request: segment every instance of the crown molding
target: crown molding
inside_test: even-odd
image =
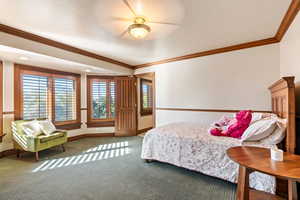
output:
[[[162,64],[179,61],[189,59],[217,54],[234,51],[244,49],[249,48],[266,45],[280,42],[275,38],[274,37],[272,38],[268,38],[266,39],[249,42],[236,45],[229,46],[221,48],[205,51],[195,53],[186,55],[158,61],[154,62],[147,63],[139,65],[136,65],[135,68],[136,69]]]
[[[300,9],[300,0],[292,0],[292,1],[284,17],[276,34],[275,37],[278,41],[281,41],[288,29],[294,20],[298,13]]]
[[[40,43],[57,48],[61,49],[78,54],[92,58],[106,62],[124,67],[131,69],[133,69],[133,66],[126,63],[115,60],[104,56],[100,55],[81,49],[59,42],[50,39],[34,34],[18,29],[2,24],[0,24],[0,32],[2,32],[19,37],[36,42]]]

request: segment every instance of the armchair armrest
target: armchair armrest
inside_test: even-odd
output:
[[[0,132],[0,144],[2,142],[3,138],[6,134],[7,133],[3,133],[1,134]]]
[[[59,129],[58,129],[54,132],[67,132],[67,130]]]
[[[16,142],[26,151],[30,151],[34,152],[35,148],[36,150],[36,145],[39,141],[37,137],[30,136],[22,134],[21,135],[14,133],[13,132],[13,137]]]

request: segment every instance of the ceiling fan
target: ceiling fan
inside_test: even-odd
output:
[[[129,9],[135,18],[131,19],[118,17],[114,17],[115,20],[130,21],[133,23],[121,34],[121,37],[128,33],[128,34],[137,39],[141,39],[146,37],[151,31],[151,27],[148,25],[147,24],[149,23],[167,25],[173,25],[177,26],[179,25],[175,23],[163,22],[155,21],[151,21],[147,20],[147,18],[141,15],[137,14],[137,13],[129,3],[128,0],[123,0],[123,2]]]

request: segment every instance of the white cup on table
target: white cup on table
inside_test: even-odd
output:
[[[283,161],[283,150],[277,148],[277,147],[275,148],[271,148],[271,159],[275,161]]]

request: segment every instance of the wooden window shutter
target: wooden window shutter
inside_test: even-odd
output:
[[[141,115],[150,115],[152,114],[153,104],[153,94],[152,81],[144,79],[141,79],[140,84],[140,99],[141,105],[140,103],[141,111]]]
[[[108,104],[107,97],[108,92],[107,87],[107,81],[105,80],[96,80],[92,82],[92,118],[95,119],[104,119],[108,118],[107,111],[108,110],[107,107]]]
[[[80,101],[80,75],[66,72],[63,72],[47,69],[24,65],[16,64],[14,72],[14,96],[15,116],[15,120],[23,119],[26,120],[47,118],[53,121],[58,129],[75,129],[80,128],[81,124]]]
[[[48,113],[49,115],[48,108],[48,77],[35,75],[26,74],[22,74],[22,93],[23,111],[22,115],[24,120],[36,119],[43,118],[48,118]]]
[[[91,118],[96,120],[113,119],[115,116],[115,84],[114,80],[108,79],[95,79],[91,81],[91,107],[92,109]]]
[[[95,76],[87,76],[87,127],[114,127],[115,109],[115,82],[112,76]]]
[[[70,79],[62,78],[54,78],[54,88],[55,116],[55,120],[56,122],[77,120],[76,119],[76,111],[77,113],[76,104],[76,88],[75,81]]]
[[[111,81],[109,86],[110,88],[110,114],[111,118],[115,118],[115,112],[116,98],[116,94],[115,89],[116,91],[115,87],[116,87],[115,81]]]

